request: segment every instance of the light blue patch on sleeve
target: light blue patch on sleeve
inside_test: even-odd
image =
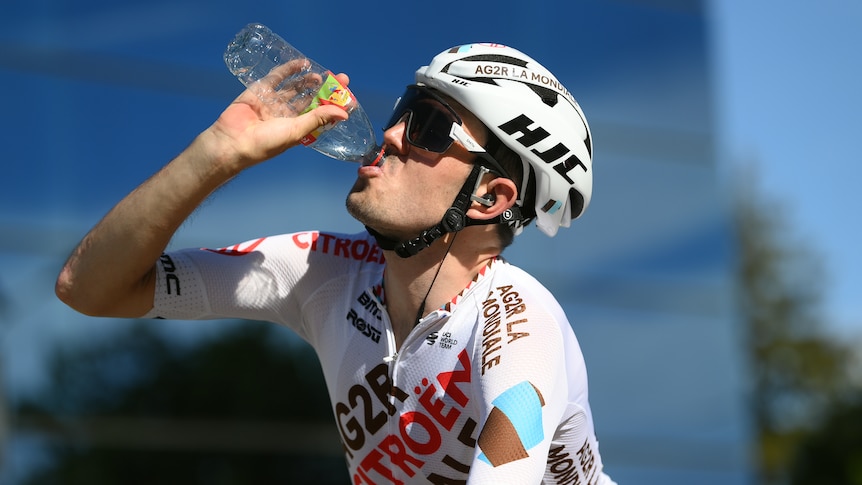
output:
[[[495,399],[492,403],[505,414],[512,423],[526,449],[530,449],[542,441],[543,435],[541,401],[535,389],[529,381],[523,381],[509,389]]]
[[[544,436],[542,422],[542,405],[538,394],[530,382],[524,381],[507,390],[493,400],[493,405],[507,416],[517,433],[525,449],[528,450],[541,442]],[[486,463],[491,464],[483,452],[477,457]]]

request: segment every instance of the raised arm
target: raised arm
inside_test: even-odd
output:
[[[177,157],[119,202],[83,239],[63,267],[56,282],[55,292],[62,301],[79,312],[95,316],[138,317],[146,313],[152,307],[155,284],[154,280],[155,264],[179,226],[213,191],[243,170],[273,157],[298,144],[302,137],[326,123],[348,118],[343,110],[334,106],[322,106],[296,118],[271,118],[253,93],[246,91],[226,108],[215,123],[205,130]],[[345,85],[349,81],[344,74],[339,77]]]

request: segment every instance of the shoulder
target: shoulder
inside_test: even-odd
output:
[[[385,261],[382,251],[371,236],[366,232],[352,234],[318,231],[304,231],[291,233],[262,237],[225,247],[213,249],[209,248],[200,248],[205,253],[227,256],[242,256],[257,254],[272,258],[301,258],[310,264],[314,261],[327,260],[337,260],[342,263],[346,260],[352,263],[382,265]]]
[[[503,259],[499,259],[495,264],[491,279],[489,291],[489,297],[498,299],[507,306],[508,312],[517,314],[526,312],[537,317],[544,314],[551,319],[569,323],[559,303],[553,294],[545,286],[529,273],[519,267],[512,264]]]
[[[209,280],[223,280],[230,277],[245,281],[272,282],[280,286],[291,288],[302,281],[309,287],[323,284],[327,281],[349,275],[366,274],[372,275],[382,272],[384,260],[382,252],[372,237],[365,232],[349,234],[315,231],[304,231],[263,237],[220,248],[191,248],[164,255],[161,260],[166,272],[173,270],[166,265],[176,266],[183,261],[189,261],[195,268],[194,272]]]
[[[280,243],[292,246],[302,251],[326,257],[345,259],[362,263],[381,264],[385,262],[382,251],[371,236],[365,231],[354,234],[348,234],[318,231],[307,231],[278,236]]]

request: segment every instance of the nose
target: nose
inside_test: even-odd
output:
[[[409,144],[406,139],[407,121],[407,117],[410,113],[406,113],[396,123],[386,130],[384,132],[384,146],[391,147],[399,154],[406,154],[409,150]]]

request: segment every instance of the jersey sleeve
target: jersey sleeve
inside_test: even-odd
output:
[[[496,285],[482,305],[481,338],[477,338],[473,362],[478,362],[477,375],[479,416],[485,419],[481,422],[468,484],[525,483],[612,484],[603,473],[588,402],[586,369],[580,349],[566,317],[550,294],[526,286]]]
[[[382,253],[365,234],[351,236],[314,232],[303,232],[256,239],[221,249],[184,249],[163,254],[157,265],[157,277],[153,308],[145,317],[175,319],[194,319],[238,318],[268,321],[287,325],[306,339],[303,317],[303,304],[325,283],[335,278],[344,278],[353,271],[350,266],[383,262]]]

